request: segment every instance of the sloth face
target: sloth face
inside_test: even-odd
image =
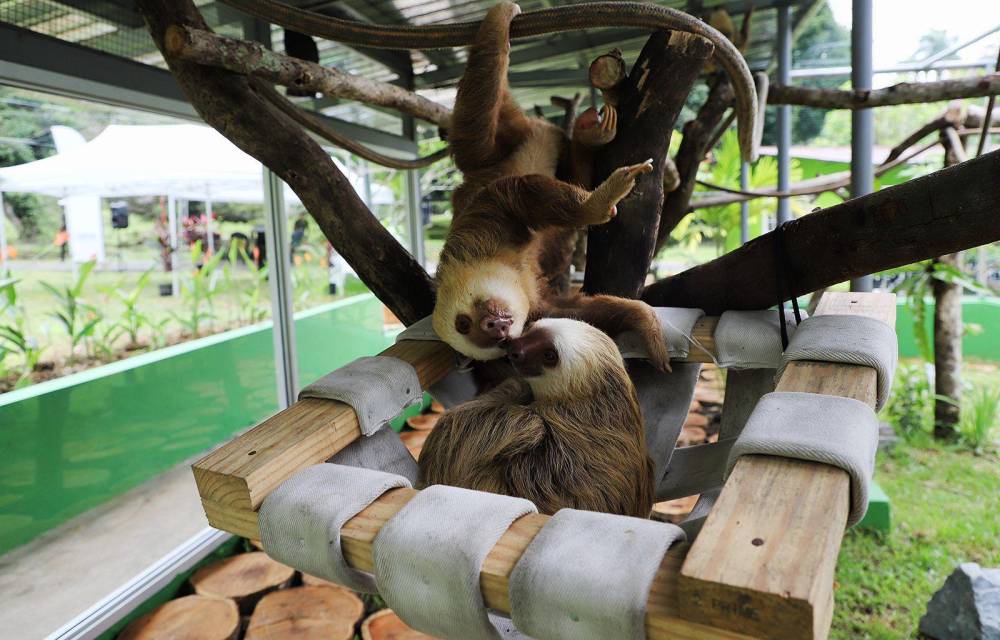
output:
[[[508,340],[505,346],[508,358],[518,373],[526,379],[536,399],[569,399],[587,396],[589,390],[601,381],[608,367],[619,367],[624,373],[624,364],[616,345],[606,334],[586,323],[569,319],[546,318],[536,321],[518,338]]]
[[[454,278],[440,281],[437,292],[437,301],[432,318],[435,331],[439,337],[463,355],[478,360],[489,360],[502,357],[506,354],[500,345],[507,339],[520,336],[527,318],[529,303],[522,289],[501,270],[490,269],[488,274],[470,274],[465,278]]]

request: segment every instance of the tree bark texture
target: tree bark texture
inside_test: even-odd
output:
[[[881,89],[871,90],[842,90],[780,85],[770,86],[767,103],[773,105],[794,105],[833,109],[861,109],[904,104],[923,103],[1000,94],[1000,73],[991,73],[980,76],[921,83],[901,83]]]
[[[961,300],[963,286],[934,278],[932,282],[933,295],[935,300],[933,330],[935,380],[934,437],[938,439],[952,439],[956,436],[961,414],[961,398],[962,340],[963,326]],[[940,138],[945,150],[945,167],[953,166],[967,159],[967,154],[955,129],[950,126],[941,130]],[[934,261],[938,264],[960,269],[962,264],[961,253],[953,253],[939,257]]]
[[[622,89],[616,139],[599,154],[595,173],[599,183],[617,168],[653,159],[654,171],[639,177],[632,193],[618,204],[618,216],[606,224],[591,228],[588,237],[588,254],[584,288],[589,293],[603,293],[635,298],[642,289],[654,252],[656,235],[664,198],[663,187],[665,160],[673,127],[687,96],[703,65],[713,53],[713,46],[707,39],[684,32],[658,31],[649,38]]]
[[[173,74],[190,101],[202,118],[245,152],[273,170],[294,190],[335,249],[351,264],[363,282],[407,325],[431,313],[434,302],[433,284],[426,272],[367,209],[346,178],[319,145],[269,101],[265,93],[276,91],[259,80],[238,75],[226,70],[191,63],[172,57],[164,44],[165,34],[171,25],[209,31],[208,27],[190,0],[138,0],[137,4],[157,45],[164,54]]]
[[[225,37],[203,30],[175,25],[166,32],[165,39],[167,50],[171,55],[189,62],[227,69],[236,73],[253,76],[272,83],[292,88],[322,93],[330,97],[352,100],[375,106],[390,108],[446,128],[451,116],[451,110],[446,107],[396,85],[346,73],[340,70],[274,52],[259,43]]]
[[[678,186],[666,195],[656,240],[656,250],[660,249],[666,243],[670,233],[690,211],[690,202],[694,191],[698,169],[709,150],[709,146],[716,130],[733,100],[732,87],[726,78],[715,73],[706,101],[699,110],[696,118],[686,123],[683,128],[683,137],[674,160],[679,180]]]
[[[797,296],[856,277],[1000,240],[1000,179],[1000,150],[963,163],[805,216],[786,225],[784,233],[787,258],[786,273],[791,295]],[[771,232],[720,258],[647,286],[641,298],[655,306],[680,306],[700,308],[713,315],[729,309],[765,309],[779,302],[776,250],[777,233]]]

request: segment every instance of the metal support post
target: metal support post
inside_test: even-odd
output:
[[[870,109],[852,110],[851,149],[851,196],[857,197],[871,193],[874,188],[874,174],[872,158],[872,149],[874,142],[874,112]],[[863,90],[870,90],[872,86],[872,0],[852,0],[852,20],[851,43],[852,67],[852,89],[856,91]],[[872,276],[868,275],[851,280],[851,290],[862,292],[871,291],[873,286]]]
[[[419,170],[411,169],[406,172],[406,193],[408,232],[411,253],[416,261],[422,266],[426,266],[426,261],[422,218],[421,213],[421,193],[419,175]],[[411,116],[404,116],[402,120],[404,137],[417,142],[418,134],[415,119]],[[406,84],[411,91],[414,87],[414,79],[411,67],[410,73],[406,79]]]
[[[271,299],[275,361],[275,370],[278,389],[278,402],[280,410],[286,408],[294,402],[298,391],[297,376],[297,364],[292,294],[290,249],[283,191],[283,181],[266,166],[263,171],[266,215],[265,222],[265,236],[268,276]]]
[[[777,110],[777,141],[778,189],[783,192],[788,191],[790,184],[791,111],[790,105],[778,105]],[[790,8],[787,4],[777,8],[778,22],[777,45],[777,84],[786,85],[790,84],[790,74],[792,63],[792,27],[790,17]],[[786,198],[779,198],[777,205],[777,225],[791,220],[790,201]]]

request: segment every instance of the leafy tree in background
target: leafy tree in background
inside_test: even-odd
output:
[[[828,5],[824,3],[804,25],[793,46],[793,60],[797,68],[850,65],[850,31],[836,22]],[[829,110],[801,107],[792,107],[792,141],[797,144],[808,144],[821,133]],[[764,144],[771,145],[776,144],[776,109],[768,108],[765,113]],[[806,78],[801,84],[805,86],[824,88],[837,88],[846,81],[841,77]]]

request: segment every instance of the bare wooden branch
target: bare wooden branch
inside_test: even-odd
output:
[[[802,181],[793,185],[788,191],[782,191],[777,188],[753,191],[743,191],[701,181],[697,181],[700,185],[719,191],[726,192],[726,195],[709,196],[693,200],[689,208],[693,210],[736,203],[763,197],[787,197],[813,195],[846,187],[850,185],[850,171],[843,171]],[[874,175],[878,177],[899,166],[908,162],[917,156],[938,145],[938,141],[931,141],[906,155],[884,163],[875,168]]]
[[[922,83],[901,83],[882,89],[857,91],[778,85],[770,87],[767,103],[773,105],[794,105],[833,109],[861,109],[904,104],[923,103],[965,98],[980,97],[1000,94],[1000,73],[992,73],[981,76]]]
[[[654,171],[639,177],[632,193],[618,204],[618,215],[608,223],[590,229],[588,236],[588,252],[584,288],[588,293],[604,293],[636,298],[644,283],[654,252],[657,227],[663,202],[663,176],[671,132],[685,100],[705,61],[712,55],[713,47],[706,39],[680,31],[660,32],[650,36],[623,87],[623,99],[618,108],[618,132],[616,138],[599,155],[595,173],[599,182],[620,167],[653,159]]]
[[[789,223],[784,232],[788,265],[786,273],[791,295],[800,295],[857,277],[1000,240],[1000,180],[1000,150],[963,163],[805,216]],[[728,309],[761,309],[773,305],[779,301],[775,255],[775,232],[764,235],[722,257],[646,287],[642,298],[651,304],[701,308],[713,315]]]
[[[218,68],[193,63],[173,57],[163,42],[168,28],[174,26],[208,31],[208,27],[191,0],[138,0],[137,4],[157,45],[163,53],[173,75],[202,118],[244,151],[275,171],[297,194],[330,242],[355,270],[364,283],[404,322],[409,324],[429,314],[434,304],[433,284],[429,276],[369,211],[326,152],[264,94],[276,91],[262,81],[235,74]]]
[[[451,115],[450,109],[396,85],[358,76],[272,51],[258,43],[221,36],[205,30],[175,25],[166,32],[164,40],[167,54],[189,62],[223,68],[240,74],[253,76],[283,86],[323,93],[328,96],[358,101],[366,104],[390,108],[448,129]]]

